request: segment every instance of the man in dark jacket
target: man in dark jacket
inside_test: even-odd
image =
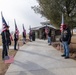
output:
[[[8,34],[7,39],[8,37],[7,41],[8,43],[7,44],[9,50],[9,45],[11,45],[11,41],[10,36],[11,35],[9,29],[7,29],[7,34],[8,32],[7,36]]]
[[[68,26],[66,25],[63,26],[63,31],[61,37],[62,42],[64,50],[64,54],[63,53],[62,58],[64,56],[66,60],[68,57],[69,59],[69,45],[71,41],[71,32]]]
[[[5,57],[8,57],[8,50],[10,41],[10,37],[9,28],[8,30],[9,26],[7,26],[5,31],[2,31],[1,35],[2,37],[3,48],[2,53],[2,58],[4,61]]]
[[[33,30],[32,35],[32,40],[35,41],[35,32]]]
[[[26,34],[27,33],[23,32],[23,44],[26,44]]]
[[[17,50],[16,45],[17,47],[18,38],[18,36],[15,31],[14,36],[14,50]]]
[[[32,29],[29,33],[29,37],[31,43],[32,40]]]
[[[46,35],[45,31],[43,31],[43,36],[42,34],[44,41],[46,39]]]

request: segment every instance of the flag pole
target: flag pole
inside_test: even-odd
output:
[[[60,28],[61,32],[61,36],[63,31],[64,20],[64,16],[62,12],[62,14],[61,24]],[[62,45],[61,41],[60,44],[60,50],[61,52]]]

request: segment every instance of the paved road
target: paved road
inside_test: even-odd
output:
[[[53,47],[48,45],[47,42],[48,41],[41,40],[37,40],[34,42],[30,42],[20,48],[20,49],[17,53],[14,59],[15,60],[14,63],[11,64],[5,75],[76,75],[76,61],[75,61],[71,59],[65,59],[62,57],[61,56],[62,53],[58,51],[54,48]]]

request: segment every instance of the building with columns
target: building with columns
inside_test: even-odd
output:
[[[41,22],[42,26],[34,27],[30,29],[35,32],[35,34],[36,38],[43,39],[43,32],[45,31],[46,33],[46,30],[48,33],[48,30],[51,30],[51,33],[52,41],[55,41],[55,37],[56,35],[60,35],[60,30],[50,24],[51,23],[45,22]],[[47,28],[47,30],[45,29]],[[46,38],[47,40],[47,37]]]

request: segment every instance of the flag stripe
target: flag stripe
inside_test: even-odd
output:
[[[61,33],[63,31],[64,19],[63,12],[62,14],[62,22],[60,28]]]
[[[3,16],[2,12],[1,11],[2,23],[2,31],[5,31],[7,26],[8,26]]]

